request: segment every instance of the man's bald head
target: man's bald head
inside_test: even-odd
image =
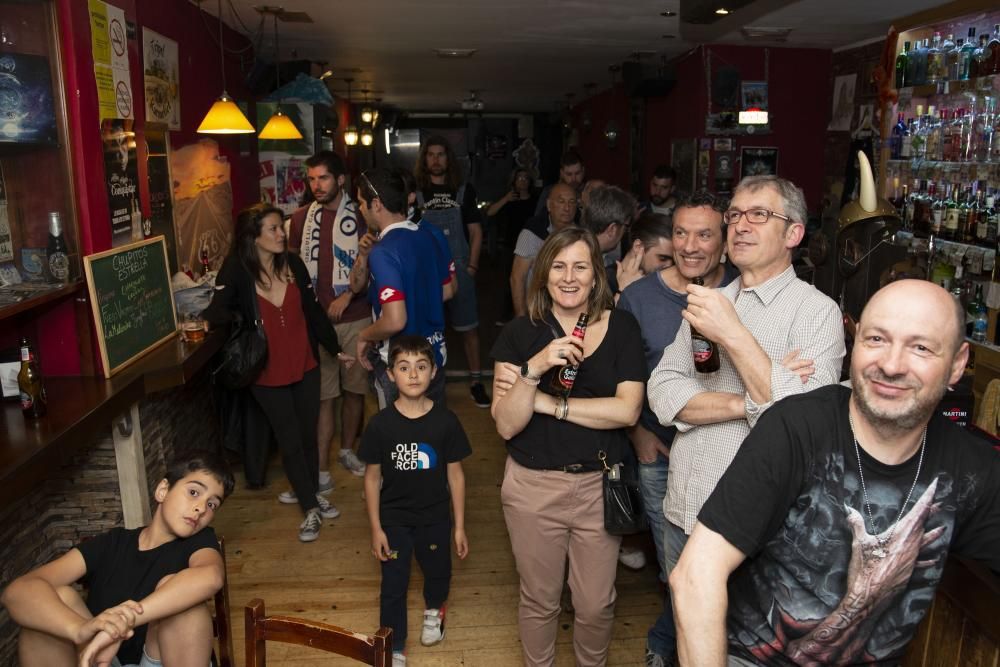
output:
[[[922,319],[929,326],[942,331],[951,333],[953,350],[957,352],[965,339],[965,312],[960,303],[940,286],[926,280],[908,279],[890,283],[875,293],[867,303],[861,315],[861,322],[865,321],[866,314],[891,309],[904,308],[914,314],[923,313]]]

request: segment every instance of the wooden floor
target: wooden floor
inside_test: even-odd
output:
[[[337,520],[326,520],[318,540],[310,544],[299,543],[296,532],[302,517],[297,505],[279,505],[275,495],[289,487],[276,459],[269,473],[269,488],[256,491],[246,490],[240,470],[236,491],[223,505],[213,525],[226,542],[233,632],[238,665],[244,665],[244,605],[256,596],[265,599],[267,612],[306,617],[369,633],[378,628],[379,567],[370,553],[370,534],[361,493],[363,480],[350,474],[337,463],[332,464],[336,486],[331,499],[343,513]],[[499,500],[505,450],[487,410],[472,405],[464,382],[448,384],[448,406],[458,414],[471,441],[473,453],[464,463],[467,482],[467,532],[471,550],[465,562],[455,559],[444,642],[428,649],[419,644],[423,605],[420,570],[414,562],[409,594],[409,664],[417,667],[462,665],[498,667],[521,664],[517,625],[518,580]],[[647,629],[655,619],[661,606],[652,559],[645,569],[635,573],[619,566],[617,582],[618,597],[609,665],[642,665]],[[268,644],[269,666],[305,666],[358,664],[307,648]],[[556,664],[574,665],[571,642],[572,615],[561,614]]]

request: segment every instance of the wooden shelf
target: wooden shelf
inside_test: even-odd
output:
[[[972,79],[954,81],[950,80],[934,84],[928,84],[917,86],[905,86],[898,89],[899,97],[922,98],[973,92],[983,92],[992,90],[995,77],[1000,75],[992,74]]]
[[[37,307],[76,293],[84,288],[83,280],[79,280],[62,286],[53,286],[52,290],[41,291],[36,296],[27,297],[22,301],[5,306],[0,307],[0,322],[26,311],[31,310]]]

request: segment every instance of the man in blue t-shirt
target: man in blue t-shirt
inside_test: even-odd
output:
[[[621,294],[617,307],[633,314],[640,325],[648,371],[650,375],[660,362],[664,349],[673,342],[682,321],[681,313],[687,305],[686,287],[694,278],[701,277],[707,287],[719,287],[730,283],[739,273],[731,264],[720,262],[725,248],[725,228],[721,217],[729,202],[707,193],[699,193],[679,203],[674,213],[672,233],[673,265],[651,273],[629,285]],[[641,490],[664,582],[666,573],[663,545],[665,522],[663,501],[666,494],[669,450],[677,429],[662,426],[646,400],[638,423],[628,432],[638,458]],[[647,664],[670,664],[676,649],[676,635],[668,595],[661,616],[650,630],[647,639]]]
[[[440,270],[448,262],[440,256],[441,250],[432,235],[407,219],[407,188],[402,178],[386,169],[374,169],[361,174],[358,191],[359,207],[371,230],[378,234],[377,240],[370,239],[364,243],[362,253],[369,247],[367,262],[369,273],[368,289],[375,322],[360,333],[357,348],[358,360],[374,372],[381,407],[395,400],[396,388],[386,375],[388,346],[393,338],[407,333],[425,337],[431,344],[438,368],[444,368],[447,355],[444,336],[444,300],[450,278]],[[427,394],[436,402],[444,403],[444,373],[438,373]]]

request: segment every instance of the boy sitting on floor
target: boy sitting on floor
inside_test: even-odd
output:
[[[397,337],[390,346],[387,373],[398,389],[398,398],[371,419],[363,435],[359,456],[367,465],[364,479],[367,508],[372,534],[372,554],[381,561],[380,625],[393,628],[393,667],[406,665],[405,646],[407,635],[407,593],[412,555],[423,570],[425,607],[421,641],[425,647],[439,643],[444,637],[445,603],[448,597],[451,577],[450,535],[454,519],[454,540],[458,557],[463,560],[469,552],[464,523],[465,483],[460,460],[472,453],[468,440],[456,415],[426,396],[436,369],[434,353],[428,341],[421,336],[410,335]],[[454,516],[449,516],[449,495]]]
[[[205,603],[224,585],[225,571],[214,530],[208,527],[223,501],[233,490],[235,478],[222,456],[202,450],[176,455],[155,490],[156,509],[149,526],[130,530],[116,528],[83,542],[62,556],[16,579],[7,587],[0,600],[21,629],[19,640],[19,663],[22,667],[71,665],[100,666],[139,665],[143,667],[209,665],[212,648],[212,619]],[[80,580],[90,589],[86,601],[72,585]]]

